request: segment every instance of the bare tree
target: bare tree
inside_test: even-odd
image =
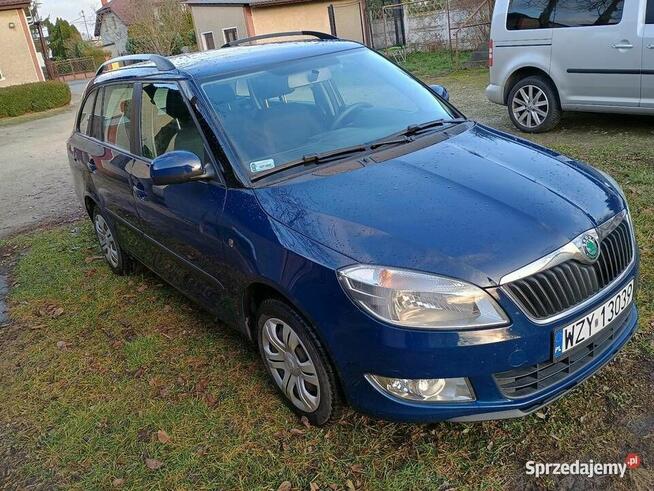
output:
[[[184,47],[194,48],[195,38],[191,14],[188,8],[178,0],[132,0],[130,4],[132,16],[135,20],[129,28],[129,50],[134,53],[145,52],[166,55],[179,54]]]

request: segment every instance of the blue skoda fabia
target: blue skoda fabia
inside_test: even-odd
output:
[[[315,32],[316,40],[259,43],[252,38],[212,51],[167,59],[152,55],[124,57],[107,62],[87,88],[68,148],[76,189],[91,218],[108,265],[118,274],[127,273],[138,261],[255,343],[271,380],[288,406],[314,424],[325,424],[345,404],[377,417],[408,421],[468,421],[523,416],[553,401],[608,363],[637,329],[635,299],[639,261],[632,222],[623,192],[612,178],[589,165],[469,120],[448,103],[445,89],[426,85],[383,57],[361,45]]]

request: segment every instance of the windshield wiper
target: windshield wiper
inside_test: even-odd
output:
[[[468,120],[463,118],[447,119],[441,119],[443,118],[419,124],[410,125],[403,131],[394,136],[402,135],[409,136],[414,135],[422,131],[430,128],[442,126],[450,124],[457,124],[462,123]]]
[[[314,164],[319,164],[346,157],[353,154],[360,153],[370,150],[370,147],[365,145],[355,145],[357,146],[346,147],[320,153],[307,154],[300,158],[287,162],[280,166],[258,173],[250,178],[255,181],[275,173],[291,168],[303,165]]]

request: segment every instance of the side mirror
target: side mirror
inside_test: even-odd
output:
[[[152,162],[150,170],[150,176],[154,185],[158,185],[179,184],[196,180],[204,179],[210,177],[207,173],[199,157],[189,151],[172,151],[155,158]]]
[[[449,101],[449,94],[447,90],[442,86],[437,84],[433,84],[429,86],[434,93],[435,93],[443,99],[447,101]]]

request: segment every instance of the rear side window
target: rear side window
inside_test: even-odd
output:
[[[202,137],[178,87],[173,84],[143,84],[141,108],[141,153],[145,158],[152,159],[170,151],[181,150],[192,152],[205,162],[207,161]]]
[[[77,130],[78,131],[83,134],[90,135],[89,123],[92,119],[93,110],[97,91],[93,91],[87,98],[81,111],[80,110],[80,115]]]
[[[102,100],[102,139],[106,142],[114,145],[125,150],[130,151],[132,109],[133,85],[109,85],[104,88]]]
[[[646,23],[649,24],[654,24],[654,0],[648,0],[647,10],[646,19]]]
[[[514,30],[539,29],[552,27],[551,19],[553,18],[556,4],[556,0],[511,0],[509,4],[507,19],[507,30]]]
[[[624,0],[558,0],[555,13],[554,20],[555,27],[599,26],[617,24],[621,21],[623,12]]]

